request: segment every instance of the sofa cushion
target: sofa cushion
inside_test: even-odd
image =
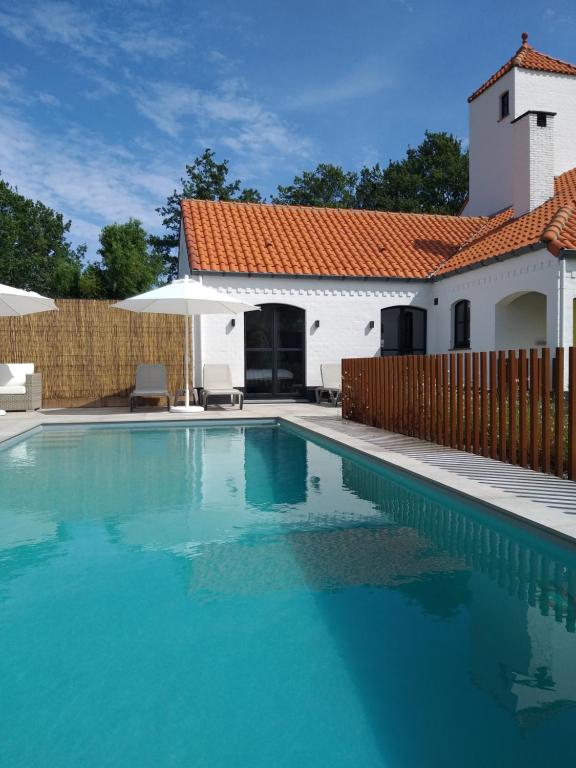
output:
[[[15,395],[26,394],[26,387],[23,385],[8,385],[4,386],[0,386],[0,396],[5,395]]]
[[[34,363],[0,363],[0,387],[11,386],[24,386],[26,381],[26,375],[34,373]]]

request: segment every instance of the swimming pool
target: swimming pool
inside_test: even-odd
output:
[[[566,763],[576,755],[576,558],[574,549],[500,518],[293,430],[272,424],[255,425],[50,428],[0,449],[0,765],[4,768],[99,768],[111,766],[221,768],[413,768],[479,766],[539,766]]]

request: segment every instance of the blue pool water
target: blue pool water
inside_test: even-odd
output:
[[[4,768],[185,768],[430,768],[570,765],[576,756],[576,559],[574,551],[345,454],[341,455],[284,428],[264,426],[73,429],[41,432],[0,451],[0,765]]]

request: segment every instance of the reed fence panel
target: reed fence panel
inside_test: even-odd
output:
[[[129,393],[134,385],[136,367],[138,363],[164,363],[167,368],[169,388],[172,393],[181,385],[183,366],[183,319],[178,316],[136,313],[114,309],[109,301],[65,299],[56,301],[59,311],[42,313],[18,318],[0,318],[0,362],[33,362],[43,377],[43,403],[45,407],[100,406],[127,405]]]
[[[468,352],[444,354],[343,359],[343,417],[351,420],[540,471],[576,480],[576,347],[474,353]],[[568,390],[564,389],[566,369],[568,373]]]

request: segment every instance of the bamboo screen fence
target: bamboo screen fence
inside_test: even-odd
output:
[[[576,348],[551,350],[545,348],[518,351],[444,354],[348,359],[342,360],[343,418],[541,471],[576,480]],[[568,371],[568,391],[562,386]]]
[[[44,407],[105,406],[124,405],[128,403],[128,394],[134,386],[137,363],[165,363],[167,367],[169,391],[173,393],[182,385],[183,358],[183,319],[178,316],[136,313],[114,309],[108,301],[66,299],[56,301],[59,311],[42,313],[19,318],[0,318],[0,362],[32,362],[43,377],[43,403]]]

